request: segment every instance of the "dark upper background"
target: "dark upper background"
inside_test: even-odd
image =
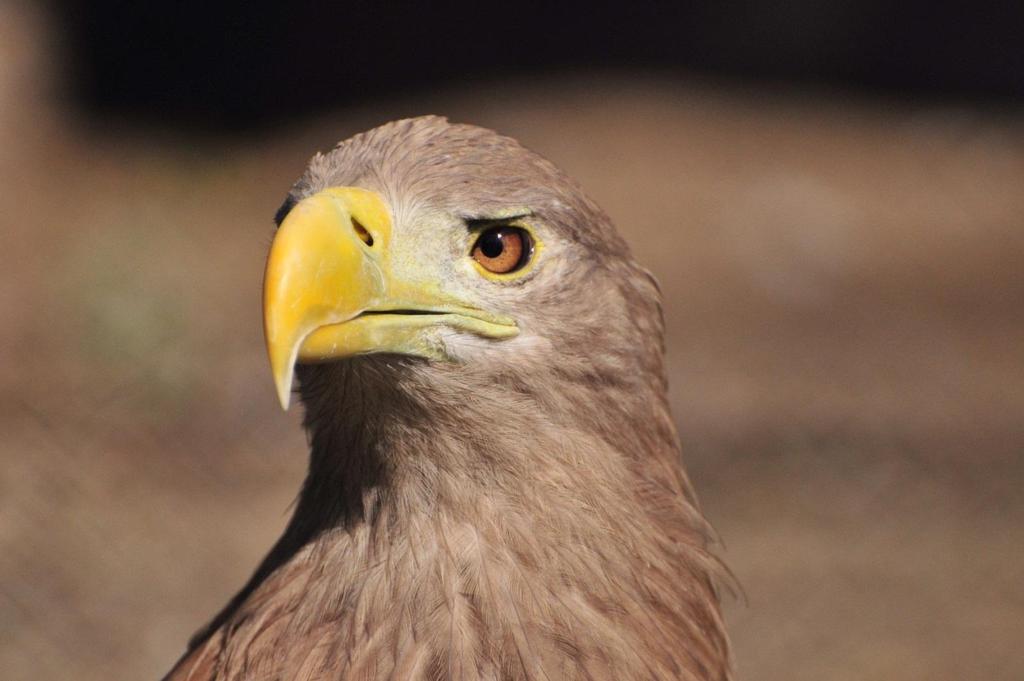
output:
[[[298,409],[280,412],[266,366],[258,301],[274,211],[312,153],[365,128],[400,116],[435,113],[501,130],[563,166],[611,216],[638,258],[657,275],[664,293],[670,396],[689,472],[748,599],[725,604],[740,678],[767,681],[944,681],[1024,679],[1020,644],[1024,619],[1024,369],[1024,47],[1021,2],[961,4],[836,0],[565,7],[517,4],[499,9],[298,1],[277,3],[1,1],[0,6],[0,650],[0,678],[42,681],[160,678],[196,628],[228,599],[280,532],[304,472],[306,451]]]
[[[73,66],[73,91],[77,101],[97,114],[124,113],[174,125],[236,130],[278,122],[330,107],[347,106],[366,98],[403,92],[413,95],[436,86],[506,76],[570,72],[597,68],[720,77],[751,84],[768,81],[944,101],[1019,102],[1024,98],[1024,4],[1017,2],[893,2],[889,0],[706,0],[672,3],[480,3],[335,2],[312,0],[272,2],[57,2]]]

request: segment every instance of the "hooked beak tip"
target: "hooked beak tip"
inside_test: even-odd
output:
[[[288,411],[290,402],[291,388],[289,384],[280,384],[277,391],[279,401],[283,411]]]
[[[294,373],[295,357],[297,353],[297,347],[288,347],[286,354],[280,351],[284,348],[270,346],[272,372],[278,399],[283,410],[287,411],[289,407]],[[289,344],[293,346],[298,344]]]

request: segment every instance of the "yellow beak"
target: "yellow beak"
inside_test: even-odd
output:
[[[434,359],[447,359],[439,331],[446,327],[490,338],[508,338],[519,333],[515,321],[447,298],[436,283],[417,276],[417,283],[395,271],[391,253],[392,227],[389,209],[378,194],[361,188],[339,187],[324,190],[296,204],[282,223],[271,246],[264,281],[264,328],[271,368],[281,404],[287,410],[295,362],[323,361],[376,352],[396,353]]]

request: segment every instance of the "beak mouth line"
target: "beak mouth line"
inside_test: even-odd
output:
[[[440,346],[419,336],[420,332],[433,327],[446,327],[454,331],[468,333],[484,338],[505,339],[518,335],[520,330],[514,320],[474,310],[459,310],[394,308],[367,310],[346,321],[322,325],[305,336],[298,345],[295,363],[318,363],[341,359],[347,356],[391,351],[443,360],[445,354]],[[339,347],[347,347],[347,351],[339,355]]]
[[[372,308],[362,311],[351,319],[337,323],[341,324],[365,317],[370,316],[392,315],[399,316],[430,316],[441,317],[458,316],[481,321],[499,326],[506,326],[517,327],[515,321],[509,317],[486,312],[486,311],[458,306],[447,306],[429,307],[401,306]]]

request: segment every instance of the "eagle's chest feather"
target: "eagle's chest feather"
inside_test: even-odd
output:
[[[368,494],[369,518],[349,528],[331,528],[308,540],[262,580],[200,649],[217,670],[215,678],[306,678],[293,670],[307,670],[310,678],[464,678],[468,679],[685,678],[687,670],[704,669],[722,655],[711,642],[699,642],[706,632],[715,630],[714,592],[702,573],[698,528],[681,499],[665,498],[658,514],[639,508],[656,490],[636,490],[633,503],[600,504],[597,497],[571,494],[545,499],[545,509],[512,502],[519,492],[478,494],[470,481],[451,481],[444,505],[434,505],[430,513],[403,511],[404,501]],[[290,541],[287,533],[276,551]]]

